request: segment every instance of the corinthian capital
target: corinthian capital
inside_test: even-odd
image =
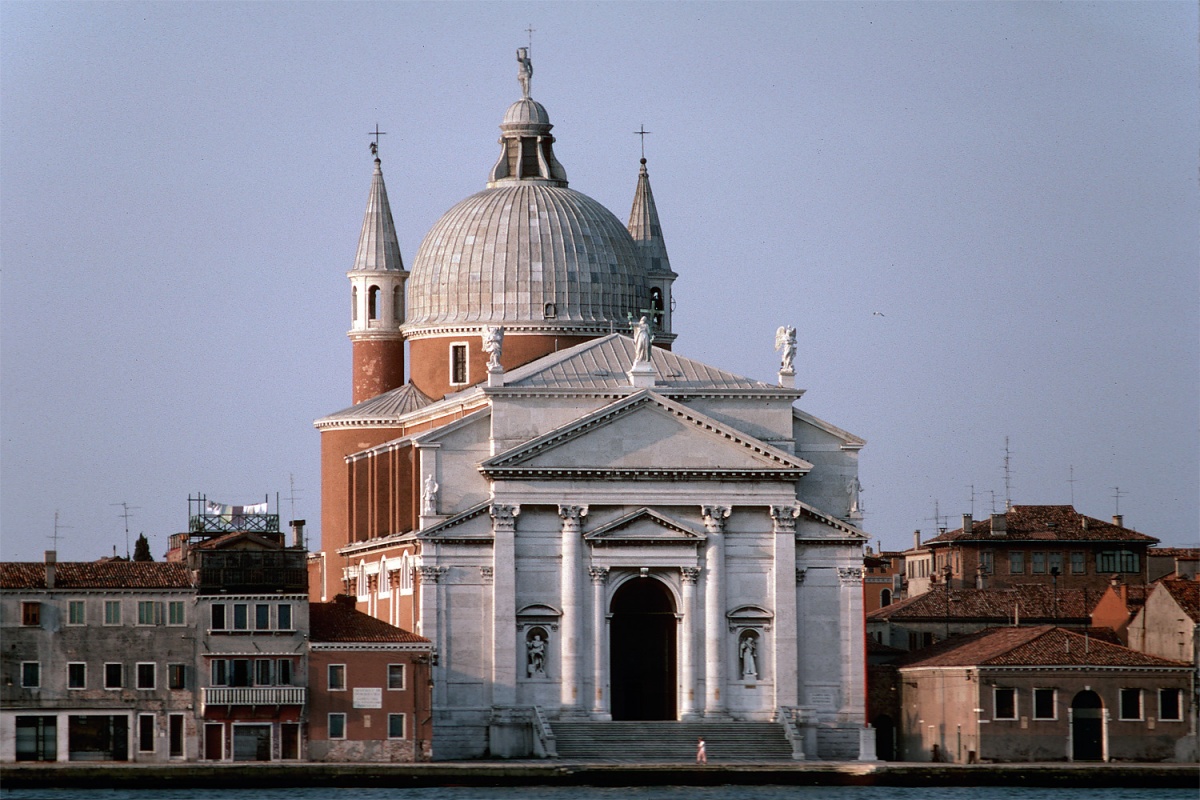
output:
[[[496,530],[506,530],[511,531],[515,529],[516,519],[520,512],[520,506],[513,504],[491,504],[489,511],[493,521],[493,528]]]
[[[419,566],[418,570],[422,583],[439,583],[443,575],[447,572],[448,568],[444,567],[430,566]]]
[[[721,533],[724,529],[725,521],[729,516],[731,512],[731,508],[727,506],[717,505],[701,505],[701,514],[707,532],[712,533]]]
[[[795,505],[770,505],[770,514],[774,522],[776,532],[794,532],[796,528],[796,519],[799,515],[800,511],[799,507]]]
[[[589,575],[593,584],[600,585],[604,585],[607,581],[609,573],[609,568],[592,566],[589,569]]]
[[[840,567],[837,569],[839,581],[842,585],[848,585],[861,584],[863,576],[863,569],[860,567]]]
[[[588,505],[558,505],[558,513],[561,519],[565,522],[573,522],[578,524],[582,518],[588,514]]]
[[[690,567],[682,567],[681,572],[682,580],[684,584],[696,585],[701,572],[700,568]]]

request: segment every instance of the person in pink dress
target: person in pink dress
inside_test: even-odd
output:
[[[707,764],[706,744],[704,738],[699,738],[698,740],[696,756],[696,763],[703,765]]]

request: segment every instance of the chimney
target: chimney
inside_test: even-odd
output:
[[[356,608],[356,599],[354,596],[346,594],[339,594],[335,596],[334,601],[338,605],[352,609]]]
[[[913,538],[913,550],[919,550],[921,546],[921,540],[920,542],[921,533],[919,529],[914,531]]]
[[[47,590],[52,590],[55,588],[56,570],[56,551],[52,550],[44,551],[45,572],[46,570],[45,581]]]
[[[1003,513],[996,513],[991,515],[990,522],[990,533],[992,537],[1006,537],[1007,533],[1006,522],[1006,515]]]
[[[1123,515],[1115,514],[1112,518],[1113,525],[1120,527],[1124,527],[1123,522]]]
[[[1081,526],[1082,530],[1088,530],[1089,526],[1088,521],[1088,517],[1080,515]]]
[[[962,529],[964,534],[969,536],[972,532],[973,528],[973,514],[962,514]]]
[[[291,520],[290,524],[293,536],[293,547],[304,549],[304,527],[307,521],[302,519],[300,520]]]

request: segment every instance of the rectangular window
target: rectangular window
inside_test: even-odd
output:
[[[138,601],[138,625],[161,625],[163,622],[163,605],[161,602],[149,601]]]
[[[211,662],[211,684],[214,686],[224,686],[228,685],[228,661],[223,659],[216,659]]]
[[[1142,689],[1137,689],[1124,688],[1120,690],[1119,709],[1121,720],[1141,720],[1143,717],[1142,704]]]
[[[25,688],[40,688],[40,662],[22,662],[21,667],[21,686]]]
[[[40,626],[40,602],[32,601],[21,602],[22,622],[22,626]]]
[[[277,609],[277,626],[279,630],[292,630],[292,608],[291,604],[285,603],[279,605]]]
[[[255,630],[266,630],[270,629],[270,606],[267,604],[255,604]]]
[[[1060,552],[1053,552],[1049,554],[1049,566],[1051,574],[1063,575],[1063,554]]]
[[[252,685],[251,662],[249,659],[231,659],[230,680],[230,685],[236,687],[247,687]]]
[[[1072,574],[1086,574],[1086,553],[1078,551],[1074,551],[1070,553],[1071,569]]]
[[[387,667],[387,684],[389,690],[405,690],[405,664],[389,664]]]
[[[980,565],[983,571],[986,575],[990,575],[994,574],[994,555],[992,551],[980,551]]]
[[[168,624],[174,626],[185,625],[185,607],[183,601],[170,601],[168,604]]]
[[[1136,573],[1140,571],[1140,561],[1139,554],[1128,550],[1119,550],[1115,551],[1102,551],[1097,554],[1097,572],[1102,573]]]
[[[152,663],[138,663],[136,666],[136,687],[140,690],[152,690],[156,688],[156,664]]]
[[[1024,574],[1024,553],[1017,551],[1010,551],[1009,556],[1009,570],[1010,574]]]
[[[233,609],[233,626],[234,630],[248,630],[248,608],[247,604],[234,604]]]
[[[1033,718],[1039,720],[1051,720],[1056,719],[1056,690],[1047,688],[1035,688],[1033,691]]]
[[[168,664],[168,688],[171,690],[184,690],[186,687],[186,665],[180,663]]]
[[[328,665],[328,689],[332,691],[344,691],[346,688],[346,669],[345,665],[339,664]]]
[[[388,715],[388,739],[401,739],[405,738],[405,719],[406,715],[402,713],[392,713]]]
[[[123,665],[120,663],[104,663],[105,681],[104,685],[106,689],[119,689],[123,687]]]
[[[1159,713],[1158,717],[1160,721],[1183,721],[1182,713],[1181,690],[1177,689],[1159,689]]]
[[[451,361],[451,385],[458,385],[466,384],[468,381],[468,373],[467,362],[468,348],[466,344],[452,344],[450,349]]]
[[[121,602],[116,600],[106,600],[104,603],[104,609],[105,613],[104,620],[105,625],[121,625]]]
[[[86,663],[78,662],[74,662],[67,665],[67,685],[68,689],[86,689]]]
[[[997,687],[993,689],[994,695],[994,719],[1001,720],[1013,720],[1017,718],[1016,709],[1016,689],[1012,688],[1003,688]]]
[[[292,675],[293,673],[291,659],[279,659],[276,666],[277,672],[276,671],[278,685],[287,686],[292,685],[293,681]]]
[[[168,716],[169,726],[169,756],[172,758],[180,758],[184,757],[184,716],[181,714],[172,714]]]
[[[213,604],[211,607],[211,630],[225,630],[227,626],[226,617],[226,608],[225,604]]]
[[[140,714],[138,717],[138,752],[154,752],[154,727],[155,719],[153,714]]]
[[[86,610],[85,601],[81,600],[69,601],[68,608],[68,625],[84,625],[86,622]]]
[[[1034,574],[1045,574],[1047,569],[1046,556],[1046,552],[1038,552],[1036,551],[1032,553],[1031,568],[1031,572]]]
[[[269,659],[258,659],[255,663],[255,678],[254,682],[256,686],[268,686],[272,685],[272,661]]]
[[[345,739],[345,727],[346,715],[343,713],[330,713],[328,716],[329,739]]]

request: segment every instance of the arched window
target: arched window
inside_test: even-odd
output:
[[[885,607],[890,605],[892,601],[892,593],[890,589],[885,588],[880,591],[880,607]]]
[[[374,320],[378,319],[378,303],[379,287],[374,285],[368,288],[368,320]]]
[[[358,321],[358,292],[356,286],[352,288],[352,321]]]
[[[662,289],[655,287],[651,289],[651,307],[653,311],[654,326],[656,330],[662,330],[664,317],[663,314],[664,306]]]

